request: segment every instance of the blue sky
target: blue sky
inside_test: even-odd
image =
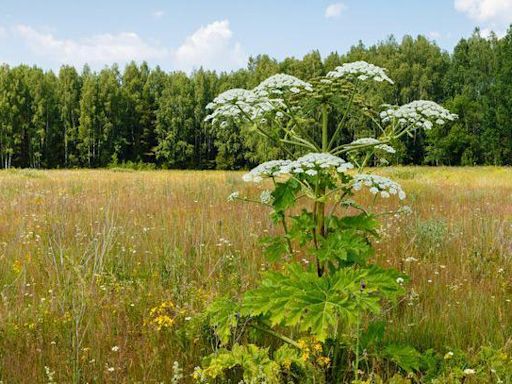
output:
[[[461,37],[470,35],[475,26],[480,26],[484,32],[493,30],[502,35],[512,20],[512,0],[332,0],[328,1],[298,0],[231,0],[189,0],[185,1],[163,0],[132,1],[128,0],[45,0],[1,0],[0,5],[0,61],[15,65],[22,63],[55,69],[62,64],[71,64],[81,67],[86,61],[95,69],[117,62],[122,65],[132,60],[139,61],[146,60],[152,65],[159,65],[168,70],[178,69],[188,71],[201,66],[211,69],[227,70],[245,67],[248,56],[265,53],[280,59],[289,56],[299,57],[316,48],[324,55],[332,51],[344,52],[360,40],[367,44],[375,43],[392,34],[399,38],[406,34],[414,35],[423,34],[436,41],[442,48],[450,50]]]

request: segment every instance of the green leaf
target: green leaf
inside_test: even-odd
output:
[[[309,270],[304,270],[300,264],[292,264],[283,272],[266,272],[258,288],[246,292],[241,307],[241,313],[248,316],[261,317],[270,322],[272,326],[298,327],[300,331],[308,332],[315,336],[322,342],[335,331],[340,322],[350,324],[363,313],[380,313],[382,299],[393,300],[403,293],[403,289],[396,281],[397,272],[392,270],[385,270],[374,266],[358,269],[351,267],[342,268],[334,273],[325,274],[319,278],[316,272]]]
[[[276,187],[272,193],[273,200],[272,205],[276,211],[281,212],[293,206],[295,202],[296,194],[300,189],[300,183],[296,180],[291,178],[285,182],[280,182],[276,183]]]
[[[362,212],[361,214],[352,216],[346,216],[339,218],[331,215],[328,219],[332,228],[334,229],[343,230],[351,229],[350,230],[358,231],[359,233],[368,235],[369,234],[375,237],[378,237],[378,233],[377,231],[380,225],[379,221],[378,221],[374,215]]]
[[[231,351],[227,350],[221,350],[217,353],[209,356],[203,360],[203,368],[199,371],[199,375],[206,380],[209,379],[223,378],[226,370],[232,369],[239,366],[242,369],[244,382],[251,383],[259,382],[263,378],[267,384],[280,384],[280,368],[279,364],[269,358],[268,349],[260,348],[254,344],[242,345],[235,344]]]
[[[261,239],[261,241],[264,247],[264,255],[270,262],[274,262],[279,260],[283,255],[287,253],[288,249],[287,248],[287,243],[285,238],[280,236],[272,237],[274,236],[268,236]]]
[[[405,371],[410,372],[419,370],[420,363],[421,359],[421,354],[414,348],[412,346],[396,344],[390,344],[385,347],[383,351],[383,356],[387,358],[392,361]]]
[[[300,215],[292,216],[291,219],[291,226],[289,230],[289,235],[291,239],[298,240],[300,245],[303,246],[314,238],[312,234],[315,227],[315,222],[314,218],[313,213],[306,211],[308,210],[303,209]]]
[[[206,311],[208,318],[208,323],[214,330],[222,345],[224,345],[228,343],[232,333],[232,329],[236,327],[238,323],[238,318],[237,314],[239,311],[239,304],[231,298],[223,297],[212,302]]]
[[[263,316],[269,320],[273,326],[282,325],[291,327],[298,326],[301,331],[309,332],[316,336],[320,341],[324,341],[334,330],[340,320],[351,320],[356,315],[357,307],[354,295],[360,294],[361,273],[348,269],[345,270],[346,274],[339,273],[333,276],[326,275],[319,277],[315,272],[303,270],[299,264],[293,264],[288,267],[287,273],[267,272],[264,276],[260,287],[247,292],[242,303],[242,313],[251,316]],[[365,307],[371,307],[367,303]]]
[[[398,277],[405,281],[407,280],[407,276],[393,269],[384,269],[372,264],[367,270],[365,278],[366,289],[373,292],[379,292],[382,298],[392,301],[394,301],[405,293],[405,289],[398,282]]]
[[[306,363],[304,359],[302,358],[300,353],[298,349],[290,346],[289,344],[284,344],[273,353],[273,357],[274,361],[278,364],[284,369],[289,370],[292,365],[301,368],[305,368]]]
[[[321,262],[337,262],[339,266],[347,264],[358,264],[365,265],[367,258],[373,254],[373,248],[365,237],[351,230],[330,232],[326,237],[321,239],[319,249],[314,251],[314,253]]]

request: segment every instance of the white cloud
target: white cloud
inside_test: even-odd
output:
[[[187,37],[180,47],[172,53],[174,68],[189,71],[201,67],[219,70],[228,70],[243,67],[247,62],[247,56],[243,51],[239,43],[234,41],[232,32],[228,20],[216,21],[205,26],[202,26],[191,35]]]
[[[26,25],[18,25],[13,28],[13,32],[22,39],[32,53],[47,58],[60,64],[68,64],[81,65],[88,63],[94,66],[116,63],[125,63],[132,60],[137,61],[155,59],[161,59],[169,57],[169,51],[161,46],[148,43],[135,33],[129,32],[114,34],[102,34],[75,40],[71,39],[59,39],[51,33],[40,31]]]
[[[328,18],[338,18],[341,14],[343,11],[347,9],[346,5],[340,2],[336,3],[334,3],[327,6],[325,10],[325,17]]]
[[[512,22],[512,0],[454,0],[454,6],[457,11],[464,13],[470,18],[480,23],[482,27],[481,32],[482,36],[489,35],[491,30],[495,32],[498,36],[504,36],[507,28]]]
[[[440,33],[436,31],[432,31],[428,33],[429,37],[433,39],[437,39],[441,38],[441,33]]]
[[[157,10],[152,13],[152,17],[155,19],[161,19],[165,14],[165,12],[161,10]]]
[[[454,5],[457,11],[465,13],[472,19],[482,22],[508,22],[512,21],[512,0],[455,0]]]
[[[506,29],[504,28],[492,28],[486,27],[484,28],[480,28],[480,35],[485,38],[490,38],[493,33],[497,38],[503,38],[506,34]]]

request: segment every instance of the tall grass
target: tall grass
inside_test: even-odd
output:
[[[191,334],[184,325],[194,321],[207,303],[218,295],[242,292],[253,283],[260,270],[267,267],[256,238],[272,228],[269,216],[257,206],[228,203],[225,198],[231,191],[255,188],[242,183],[237,172],[147,171],[128,172],[116,169],[96,171],[2,171],[0,177],[0,378],[6,383],[29,383],[50,382],[49,372],[55,382],[77,382],[148,383],[171,382],[177,362],[184,375],[183,382],[189,382],[192,369],[210,349],[206,333]],[[501,168],[408,168],[387,169],[381,172],[400,181],[409,194],[408,203],[414,211],[411,215],[385,218],[376,256],[378,262],[400,268],[411,276],[410,293],[397,312],[389,314],[391,337],[408,342],[419,348],[475,350],[482,345],[501,346],[509,342],[512,331],[512,170]],[[172,302],[175,320],[171,326],[158,328],[152,323],[151,310],[167,302]]]

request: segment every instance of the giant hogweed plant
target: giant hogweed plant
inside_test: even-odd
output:
[[[207,310],[208,322],[217,340],[216,351],[204,359],[202,366],[196,369],[194,376],[199,382],[225,382],[227,371],[249,383],[313,382],[317,383],[358,382],[368,377],[372,362],[384,359],[410,373],[418,369],[418,353],[411,347],[383,343],[384,322],[379,320],[405,293],[406,276],[395,270],[371,264],[374,251],[372,241],[379,236],[379,215],[386,213],[376,210],[379,199],[405,199],[406,195],[399,184],[387,178],[369,173],[365,168],[374,159],[395,152],[392,144],[405,135],[454,120],[456,116],[432,101],[416,101],[400,106],[383,105],[378,110],[364,101],[375,83],[393,83],[382,68],[363,62],[343,64],[326,75],[309,83],[285,74],[273,75],[251,90],[233,89],[220,94],[208,107],[212,111],[207,119],[226,128],[234,124],[253,130],[278,147],[289,159],[264,162],[243,176],[244,182],[266,182],[273,187],[256,198],[233,193],[228,199],[257,203],[270,208],[273,221],[282,228],[281,235],[262,237],[265,254],[276,267],[264,273],[257,287],[246,292],[240,299],[224,297],[213,302]],[[373,124],[378,135],[359,138],[346,143],[340,142],[348,123],[355,116],[362,116]],[[363,190],[373,196],[370,204],[364,205],[358,202]]]

